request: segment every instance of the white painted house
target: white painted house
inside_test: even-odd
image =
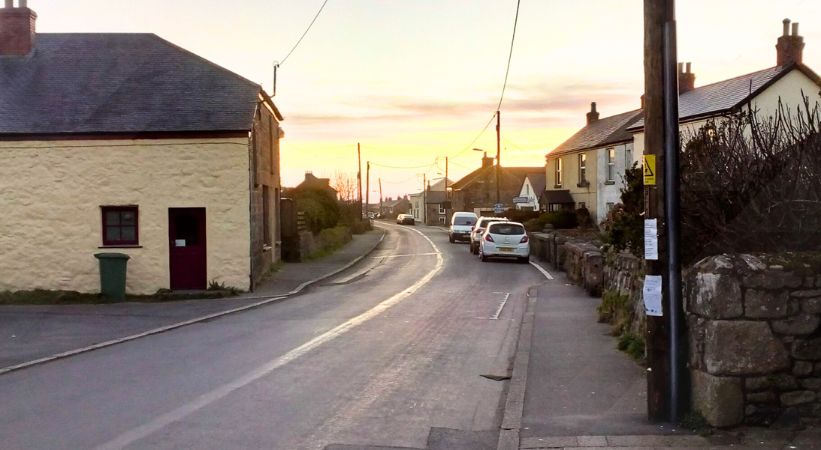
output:
[[[541,211],[543,209],[540,204],[540,199],[542,199],[545,188],[546,177],[544,173],[534,173],[526,175],[522,184],[515,206],[517,210]]]
[[[689,63],[679,65],[679,117],[682,136],[693,133],[711,121],[718,121],[730,114],[745,111],[754,111],[760,118],[773,117],[781,104],[787,111],[802,107],[806,99],[811,109],[821,103],[821,78],[802,62],[804,42],[798,31],[798,23],[793,24],[790,33],[790,21],[786,18],[783,23],[783,33],[776,42],[776,66],[695,88],[695,76]],[[558,147],[546,155],[547,194],[570,196],[576,207],[586,206],[597,221],[603,221],[610,207],[619,202],[625,169],[639,163],[644,150],[644,121],[641,109],[600,119],[593,102],[585,126]]]

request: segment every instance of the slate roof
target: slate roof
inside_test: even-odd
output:
[[[546,186],[546,175],[543,169],[540,173],[532,174],[528,174],[527,177],[530,181],[534,193],[541,193],[545,190]]]
[[[425,204],[441,204],[447,200],[445,191],[428,191],[425,195]]]
[[[494,171],[495,165],[485,167],[476,169],[455,182],[451,185],[452,189],[457,190],[462,189],[471,184],[477,179],[482,177],[489,171]],[[524,182],[524,177],[531,174],[544,173],[544,167],[507,167],[501,166],[500,170],[502,175],[507,176],[514,176],[520,178],[520,182]]]
[[[632,134],[626,131],[636,120],[641,118],[642,110],[639,109],[599,119],[584,127],[547,155],[553,157],[588,149],[595,148],[632,140]]]
[[[679,95],[679,117],[681,121],[685,121],[722,114],[728,112],[758,95],[773,83],[794,69],[798,69],[821,86],[818,75],[802,64],[793,63],[785,66],[777,66],[699,87]],[[629,128],[634,131],[643,128],[644,122],[643,117]],[[808,96],[812,93],[804,93]]]
[[[267,96],[259,85],[183,49],[153,34],[75,33],[37,33],[34,50],[28,56],[0,56],[0,134],[108,133],[181,132],[206,131],[250,131],[259,95]]]

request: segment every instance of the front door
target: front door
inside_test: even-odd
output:
[[[175,290],[201,290],[207,288],[206,257],[206,243],[205,208],[169,208],[170,271],[170,289]]]

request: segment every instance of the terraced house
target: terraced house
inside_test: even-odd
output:
[[[761,120],[771,117],[781,108],[791,111],[808,106],[812,109],[821,103],[821,78],[803,62],[804,39],[798,32],[798,25],[784,18],[782,35],[776,41],[776,65],[768,68],[699,87],[695,86],[695,77],[690,64],[679,64],[679,116],[681,133],[684,138],[708,124],[715,124],[730,114],[747,111],[756,114]],[[640,162],[644,149],[643,111],[639,109],[600,119],[594,101],[588,114],[586,126],[546,155],[547,198],[559,198],[550,202],[548,209],[558,207],[560,202],[573,203],[576,208],[586,206],[597,223],[604,219],[609,208],[619,201],[625,169]]]
[[[282,117],[270,97],[256,84],[152,34],[36,33],[36,15],[23,0],[16,7],[8,0],[0,11],[0,154],[3,160],[0,171],[3,213],[0,217],[0,290],[52,289],[94,292],[100,289],[96,253],[113,251],[128,254],[127,293],[146,294],[162,289],[204,289],[212,281],[247,290],[278,260],[280,184],[279,147]]]

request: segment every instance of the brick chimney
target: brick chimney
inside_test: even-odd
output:
[[[586,114],[587,121],[587,125],[589,125],[599,119],[599,114],[596,110],[596,102],[591,102],[591,111]]]
[[[777,54],[777,66],[783,66],[795,62],[802,63],[802,52],[805,44],[802,36],[798,35],[798,28],[799,24],[797,22],[792,24],[792,32],[790,35],[790,20],[786,17],[783,21],[783,34],[778,38],[776,46]]]
[[[486,152],[485,152],[482,159],[482,168],[493,166],[495,158],[491,157],[488,157]]]
[[[35,34],[35,24],[37,16],[36,13],[27,7],[27,0],[18,0],[19,6],[14,8],[14,0],[5,0],[5,6],[0,9],[0,56],[21,56],[29,54],[34,46]]]
[[[691,63],[687,61],[686,65],[683,63],[678,63],[678,89],[679,95],[692,90],[695,88],[695,74],[691,72]]]

